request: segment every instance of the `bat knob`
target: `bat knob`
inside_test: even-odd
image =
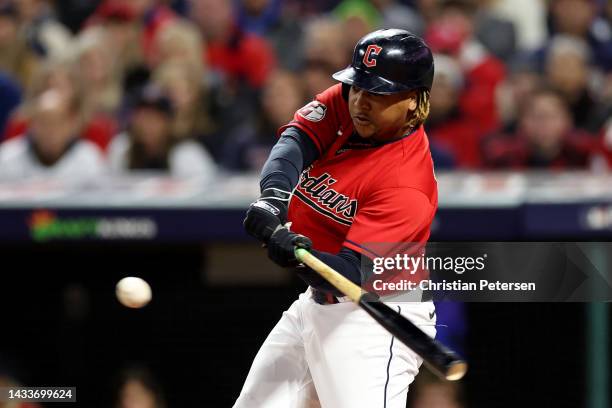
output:
[[[467,362],[459,360],[452,363],[448,366],[445,374],[445,378],[449,381],[457,381],[463,378],[467,371],[468,367]]]

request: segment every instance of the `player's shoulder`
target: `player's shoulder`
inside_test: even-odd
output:
[[[390,147],[383,163],[379,168],[378,176],[373,184],[379,188],[394,188],[407,191],[416,190],[421,192],[432,200],[437,194],[437,183],[435,178],[433,162],[431,156],[427,136],[422,126],[412,133],[400,140],[394,143]]]
[[[328,114],[330,110],[336,115],[345,111],[348,113],[348,107],[346,99],[344,98],[342,84],[335,84],[315,96],[314,100],[300,110],[300,114],[304,111],[311,112],[313,107],[318,109],[316,116],[312,118],[306,116],[306,119],[311,119],[320,120]]]
[[[343,88],[341,82],[331,86],[322,92],[316,95],[316,99],[321,100],[327,100],[332,101],[341,100],[345,101],[343,94]]]

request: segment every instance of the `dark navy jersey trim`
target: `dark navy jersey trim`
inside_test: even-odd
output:
[[[296,196],[303,202],[314,210],[325,216],[330,218],[337,222],[347,226],[351,226],[352,222],[341,218],[330,212],[321,208],[314,203],[311,199],[307,197],[300,191],[297,188],[294,192],[295,197]]]
[[[367,248],[351,240],[347,239],[345,239],[345,241],[360,248],[376,257],[380,258],[382,256]]]
[[[387,408],[387,391],[388,385],[390,378],[390,367],[393,356],[393,351],[394,337],[392,337],[389,349],[390,354],[387,366],[386,376],[386,380],[384,390],[384,403],[383,408]],[[401,308],[402,307],[398,306],[398,313],[401,313]]]

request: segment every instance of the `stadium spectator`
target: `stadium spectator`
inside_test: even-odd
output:
[[[475,9],[466,3],[457,0],[444,2],[439,14],[429,26],[426,35],[426,39],[433,51],[439,53],[447,55],[455,59],[460,65],[464,74],[466,85],[460,97],[459,106],[462,113],[466,118],[479,126],[479,134],[483,135],[497,130],[500,124],[495,103],[495,97],[498,87],[505,77],[505,68],[502,62],[489,53],[482,44],[474,36],[474,17]]]
[[[221,125],[220,134],[224,134],[240,127],[252,120],[256,113],[258,94],[277,63],[273,49],[265,39],[254,34],[245,32],[237,26],[231,3],[224,0],[190,0],[192,19],[197,23],[206,45],[202,53],[209,72],[210,97],[215,99],[211,104],[219,107],[215,118]],[[218,156],[219,152],[214,150],[213,154]]]
[[[153,81],[161,87],[171,100],[174,111],[173,135],[179,139],[195,138],[201,141],[212,151],[216,151],[216,144],[219,140],[215,136],[219,126],[212,114],[210,104],[212,100],[208,96],[208,90],[203,80],[204,76],[201,70],[201,64],[192,64],[186,61],[168,61],[159,67],[153,74]]]
[[[30,85],[31,79],[37,67],[38,59],[34,52],[29,48],[24,37],[20,35],[20,25],[17,10],[13,3],[8,3],[0,4],[0,71],[2,71],[21,84],[22,88]]]
[[[563,96],[549,88],[542,88],[536,90],[524,100],[525,106],[520,115],[518,128],[516,134],[492,136],[484,141],[483,146],[486,163],[488,167],[520,170],[529,168],[552,169],[587,169],[591,162],[591,157],[597,148],[597,140],[588,135],[574,129],[569,108]]]
[[[27,112],[29,102],[34,100],[48,90],[55,90],[64,95],[69,99],[77,98],[81,104],[79,111],[83,125],[81,133],[81,137],[94,143],[104,150],[112,137],[116,132],[116,121],[114,117],[104,114],[96,114],[87,110],[82,99],[84,85],[71,56],[63,59],[49,60],[40,67],[32,81],[32,84],[28,90],[26,100],[22,105],[12,116],[7,124],[4,134],[6,140],[24,135],[27,131],[29,124]]]
[[[241,30],[236,23],[231,3],[224,0],[191,0],[192,19],[198,24],[206,42],[207,46],[203,53],[210,68],[221,74],[226,85],[236,88],[242,85],[257,89],[262,87],[275,65],[275,56],[271,47],[262,37]]]
[[[130,0],[91,0],[58,2],[49,0],[0,0],[0,70],[10,78],[0,77],[6,87],[0,108],[0,138],[6,140],[28,133],[28,103],[50,89],[77,95],[83,102],[83,126],[81,136],[105,150],[119,127],[127,125],[133,91],[153,81],[163,88],[173,102],[172,135],[177,140],[194,139],[202,142],[217,161],[232,169],[253,169],[257,162],[255,152],[266,146],[266,133],[271,129],[262,102],[276,66],[298,73],[307,94],[316,94],[334,84],[330,75],[348,65],[352,48],[348,38],[381,26],[405,27],[417,34],[423,32],[432,49],[454,61],[440,66],[432,97],[432,119],[428,126],[437,168],[478,168],[483,166],[482,152],[476,148],[487,134],[518,135],[527,96],[540,83],[547,83],[560,92],[569,104],[574,126],[593,134],[595,141],[607,132],[602,128],[612,113],[610,78],[612,39],[612,4],[593,0],[552,0],[548,2],[525,0],[357,0],[300,2],[296,0]],[[59,13],[77,34],[71,41],[71,34],[55,17]],[[24,90],[25,102],[14,111],[19,88]],[[460,74],[452,73],[443,65],[459,67]],[[229,140],[239,140],[233,152]],[[85,21],[80,33],[77,21]],[[11,114],[3,127],[2,117]]]
[[[175,12],[162,1],[158,0],[131,0],[128,2],[121,0],[106,0],[101,3],[92,16],[89,23],[93,23],[101,21],[118,21],[129,22],[133,24],[138,24],[140,40],[139,40],[143,55],[146,61],[151,64],[156,58],[155,39],[161,29],[167,25],[175,21],[178,17]]]
[[[313,20],[308,23],[305,28],[304,51],[304,64],[302,77],[306,88],[305,92],[309,95],[315,95],[332,86],[335,82],[331,76],[349,64],[351,56],[351,52],[347,52],[347,46],[343,34],[343,28],[341,24],[335,20],[327,17],[322,17]]]
[[[596,103],[589,88],[589,82],[592,77],[589,63],[590,57],[590,52],[586,43],[579,38],[559,35],[554,37],[549,44],[546,61],[545,72],[550,84],[563,95],[570,107],[575,125],[585,130],[594,131],[601,127],[601,123],[596,123]]]
[[[70,98],[72,98],[80,92],[80,84],[72,67],[69,59],[58,59],[46,61],[38,68],[32,78],[29,85],[26,90],[24,103],[12,114],[7,123],[4,134],[5,140],[21,136],[26,133],[28,126],[28,105],[47,90],[54,89]]]
[[[76,62],[79,68],[78,73],[81,82],[87,85],[82,87],[84,108],[90,115],[103,114],[112,115],[117,112],[122,98],[121,85],[118,74],[114,69],[113,62],[112,44],[109,40],[107,32],[101,27],[93,27],[80,32],[76,42]]]
[[[48,57],[52,58],[63,54],[71,47],[72,35],[68,29],[57,20],[51,3],[47,0],[14,0],[19,15],[21,35],[25,38],[29,46],[34,52],[43,57]]]
[[[303,43],[303,16],[295,6],[286,1],[278,0],[238,0],[237,5],[237,23],[242,30],[264,37],[274,49],[280,67],[293,70],[298,69],[302,61]]]
[[[7,141],[0,145],[0,176],[19,179],[47,174],[60,177],[64,179],[82,179],[95,177],[103,173],[104,165],[102,154],[96,146],[89,142],[79,138],[81,128],[80,103],[77,97],[71,97],[56,90],[48,90],[34,100],[31,109],[30,125],[26,136]]]
[[[262,92],[260,112],[255,123],[251,123],[231,133],[226,141],[221,162],[225,168],[237,171],[257,171],[261,169],[269,154],[270,150],[276,142],[276,135],[279,128],[292,120],[294,114],[305,102],[305,96],[302,85],[296,75],[286,71],[277,71],[272,74]]]
[[[202,58],[202,51],[206,48],[199,30],[196,25],[186,20],[178,20],[160,29],[155,39],[155,46],[157,53],[152,66],[154,68],[166,62],[173,61],[184,63],[194,66],[204,75],[204,61]]]
[[[435,76],[430,98],[430,113],[426,129],[431,141],[432,152],[437,168],[447,168],[455,164],[460,167],[473,168],[480,163],[479,139],[478,128],[463,116],[459,108],[459,97],[464,86],[461,68],[455,60],[447,56],[441,55],[435,55]]]
[[[524,102],[529,96],[545,79],[538,73],[536,68],[527,63],[517,63],[509,66],[510,71],[509,75],[499,88],[496,97],[496,104],[502,127],[503,133],[513,133],[516,131],[518,118],[525,106]]]
[[[605,19],[598,16],[598,5],[596,0],[552,0],[550,4],[551,30],[553,34],[563,34],[575,37],[581,39],[587,43],[594,58],[594,63],[602,69],[607,71],[612,70],[612,33],[610,30],[610,22]]]
[[[108,157],[111,169],[115,173],[123,173],[142,170],[159,171],[180,177],[195,176],[210,179],[214,176],[215,166],[213,159],[200,145],[191,140],[177,140],[172,133],[172,128],[174,112],[170,99],[155,86],[149,86],[141,90],[135,101],[131,112],[127,130],[114,138],[109,148]]]
[[[143,50],[141,46],[142,28],[133,9],[128,4],[110,1],[106,1],[101,4],[87,21],[84,29],[93,26],[100,26],[104,28],[112,47],[109,47],[113,53],[113,61],[115,70],[122,76],[132,69],[144,65],[144,59]]]

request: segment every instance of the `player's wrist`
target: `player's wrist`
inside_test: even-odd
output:
[[[287,206],[291,197],[291,192],[284,189],[273,187],[268,187],[261,191],[260,199],[264,199],[285,204]]]
[[[258,200],[252,205],[263,209],[271,213],[277,217],[281,225],[284,225],[287,221],[287,217],[289,201],[291,197],[291,192],[277,188],[266,188],[261,194]]]
[[[288,205],[291,196],[290,192],[281,189],[273,188],[267,188],[256,201],[249,206],[244,223],[245,230],[251,235],[262,242],[267,244],[274,231],[280,226],[284,225],[287,221]]]

